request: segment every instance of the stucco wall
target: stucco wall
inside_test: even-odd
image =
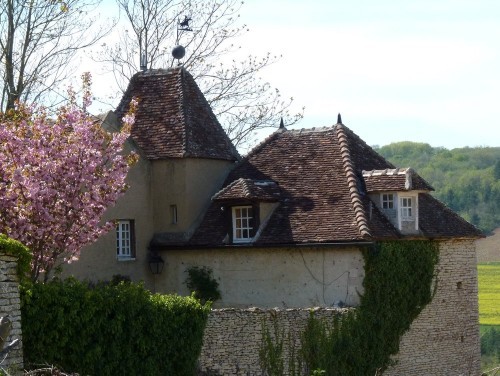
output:
[[[1,365],[6,370],[12,369],[16,375],[15,370],[23,370],[22,340],[21,319],[20,302],[19,289],[17,273],[17,258],[0,253],[0,317],[8,315],[12,323],[12,330],[8,339],[8,344],[17,337],[20,341],[16,348],[11,351],[6,359]]]
[[[354,247],[306,248],[299,247],[286,249],[282,248],[259,249],[251,247],[230,247],[225,249],[191,250],[169,251],[161,254],[166,263],[162,276],[157,281],[157,291],[189,295],[185,282],[187,276],[186,269],[192,266],[205,266],[213,269],[213,275],[219,283],[222,298],[215,303],[215,307],[255,307],[267,308],[282,307],[286,308],[299,307],[331,306],[336,302],[341,301],[350,306],[358,305],[364,275],[363,258],[359,249]]]
[[[192,158],[150,161],[141,158],[137,164],[132,167],[127,177],[127,182],[130,187],[113,208],[109,208],[105,214],[105,220],[122,219],[131,219],[135,220],[136,255],[134,260],[118,260],[116,254],[116,234],[114,230],[103,236],[95,243],[82,249],[80,260],[63,267],[63,277],[72,275],[81,279],[106,280],[117,274],[128,276],[134,281],[144,281],[147,288],[158,291],[155,286],[155,279],[160,279],[164,276],[153,276],[148,267],[149,245],[154,233],[163,232],[187,232],[196,224],[200,214],[210,202],[211,197],[220,185],[233,164],[227,161],[199,159]],[[170,205],[178,205],[178,224],[172,224]]]
[[[148,268],[148,247],[153,234],[153,222],[151,192],[151,166],[149,162],[141,158],[138,163],[131,168],[127,177],[127,182],[130,186],[129,190],[120,198],[117,204],[106,211],[105,220],[122,219],[135,219],[136,251],[135,260],[118,260],[116,253],[116,233],[113,229],[107,234],[102,236],[97,242],[82,249],[80,260],[63,266],[63,278],[72,275],[80,279],[101,280],[106,280],[117,274],[129,276],[133,281],[145,281],[147,287],[152,288],[153,280]]]
[[[190,230],[210,203],[211,198],[221,186],[229,171],[233,167],[234,163],[222,160],[195,158],[160,160],[152,162],[152,195],[155,227],[153,232],[184,232]],[[171,205],[177,205],[178,213],[178,222],[173,225],[170,208]]]
[[[385,372],[385,375],[431,375],[435,376],[470,375],[480,375],[480,356],[477,293],[477,277],[474,241],[453,241],[440,243],[440,260],[438,265],[437,290],[432,302],[425,308],[402,339],[398,356],[394,358],[397,362],[395,366]],[[274,312],[269,310],[252,309],[242,310],[228,309],[226,310],[213,310],[208,321],[200,363],[202,369],[217,371],[222,375],[260,375],[258,350],[262,337],[262,320],[271,315],[276,316],[280,327],[294,331],[303,328],[308,316],[308,310],[283,310]],[[334,315],[336,311],[320,309],[319,314],[324,317]]]

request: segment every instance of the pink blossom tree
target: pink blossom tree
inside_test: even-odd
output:
[[[82,247],[95,241],[99,236],[113,228],[113,222],[102,223],[103,214],[125,191],[127,187],[125,180],[129,168],[137,158],[135,153],[124,153],[124,144],[129,136],[134,119],[133,111],[124,116],[122,130],[112,133],[105,132],[98,121],[85,112],[90,103],[90,76],[86,75],[84,81],[83,108],[77,106],[74,92],[69,90],[70,102],[58,110],[57,120],[50,119],[44,110],[18,104],[16,108],[0,115],[0,231],[25,244],[32,252],[31,279],[35,281],[41,279],[47,280],[51,271],[58,266],[78,259]]]

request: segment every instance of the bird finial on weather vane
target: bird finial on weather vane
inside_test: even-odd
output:
[[[181,65],[180,60],[181,59],[185,56],[185,48],[181,45],[179,43],[179,39],[183,31],[184,32],[190,32],[194,31],[190,28],[189,23],[192,19],[191,17],[185,16],[183,21],[178,21],[176,41],[176,45],[172,50],[172,56],[176,59],[178,60],[178,65]]]
[[[193,19],[185,15],[183,22],[179,21],[179,27],[178,29],[182,31],[193,31],[189,26],[189,22]]]

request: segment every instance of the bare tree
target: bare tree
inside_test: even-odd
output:
[[[140,70],[140,58],[144,56],[147,68],[165,68],[177,64],[171,53],[172,48],[180,43],[185,47],[186,53],[181,62],[195,78],[226,131],[237,147],[248,146],[256,130],[268,127],[277,127],[282,116],[290,126],[303,117],[303,109],[295,114],[289,113],[294,98],[283,99],[278,90],[257,76],[265,68],[280,58],[269,54],[260,58],[250,55],[240,60],[228,58],[233,54],[237,55],[239,48],[234,44],[238,37],[248,30],[246,25],[239,23],[239,12],[243,3],[237,0],[115,0],[124,13],[131,30],[126,29],[120,33],[120,41],[111,46],[105,46],[101,54],[94,56],[95,60],[104,63],[108,70],[114,73],[116,81],[123,92],[132,75]]]
[[[0,72],[1,76],[0,87],[0,110],[12,108],[17,100],[30,101],[38,101],[71,75],[71,69],[70,62],[77,52],[95,43],[105,35],[107,30],[98,27],[94,24],[95,20],[88,15],[102,0],[2,0],[0,7]]]

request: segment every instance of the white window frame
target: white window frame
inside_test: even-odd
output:
[[[400,215],[402,220],[415,220],[415,217],[414,212],[415,208],[413,204],[414,197],[410,196],[402,196],[404,197],[400,197]]]
[[[134,259],[134,246],[133,242],[134,222],[133,220],[118,220],[116,223],[116,253],[118,259]]]
[[[233,239],[233,243],[247,243],[252,241],[253,237],[251,235],[254,229],[251,225],[251,220],[254,219],[254,211],[252,206],[248,205],[249,206],[238,206],[232,207],[232,217]],[[251,213],[248,213],[250,209]]]
[[[386,210],[395,209],[395,194],[391,193],[385,193],[381,194],[381,205],[382,209]]]

